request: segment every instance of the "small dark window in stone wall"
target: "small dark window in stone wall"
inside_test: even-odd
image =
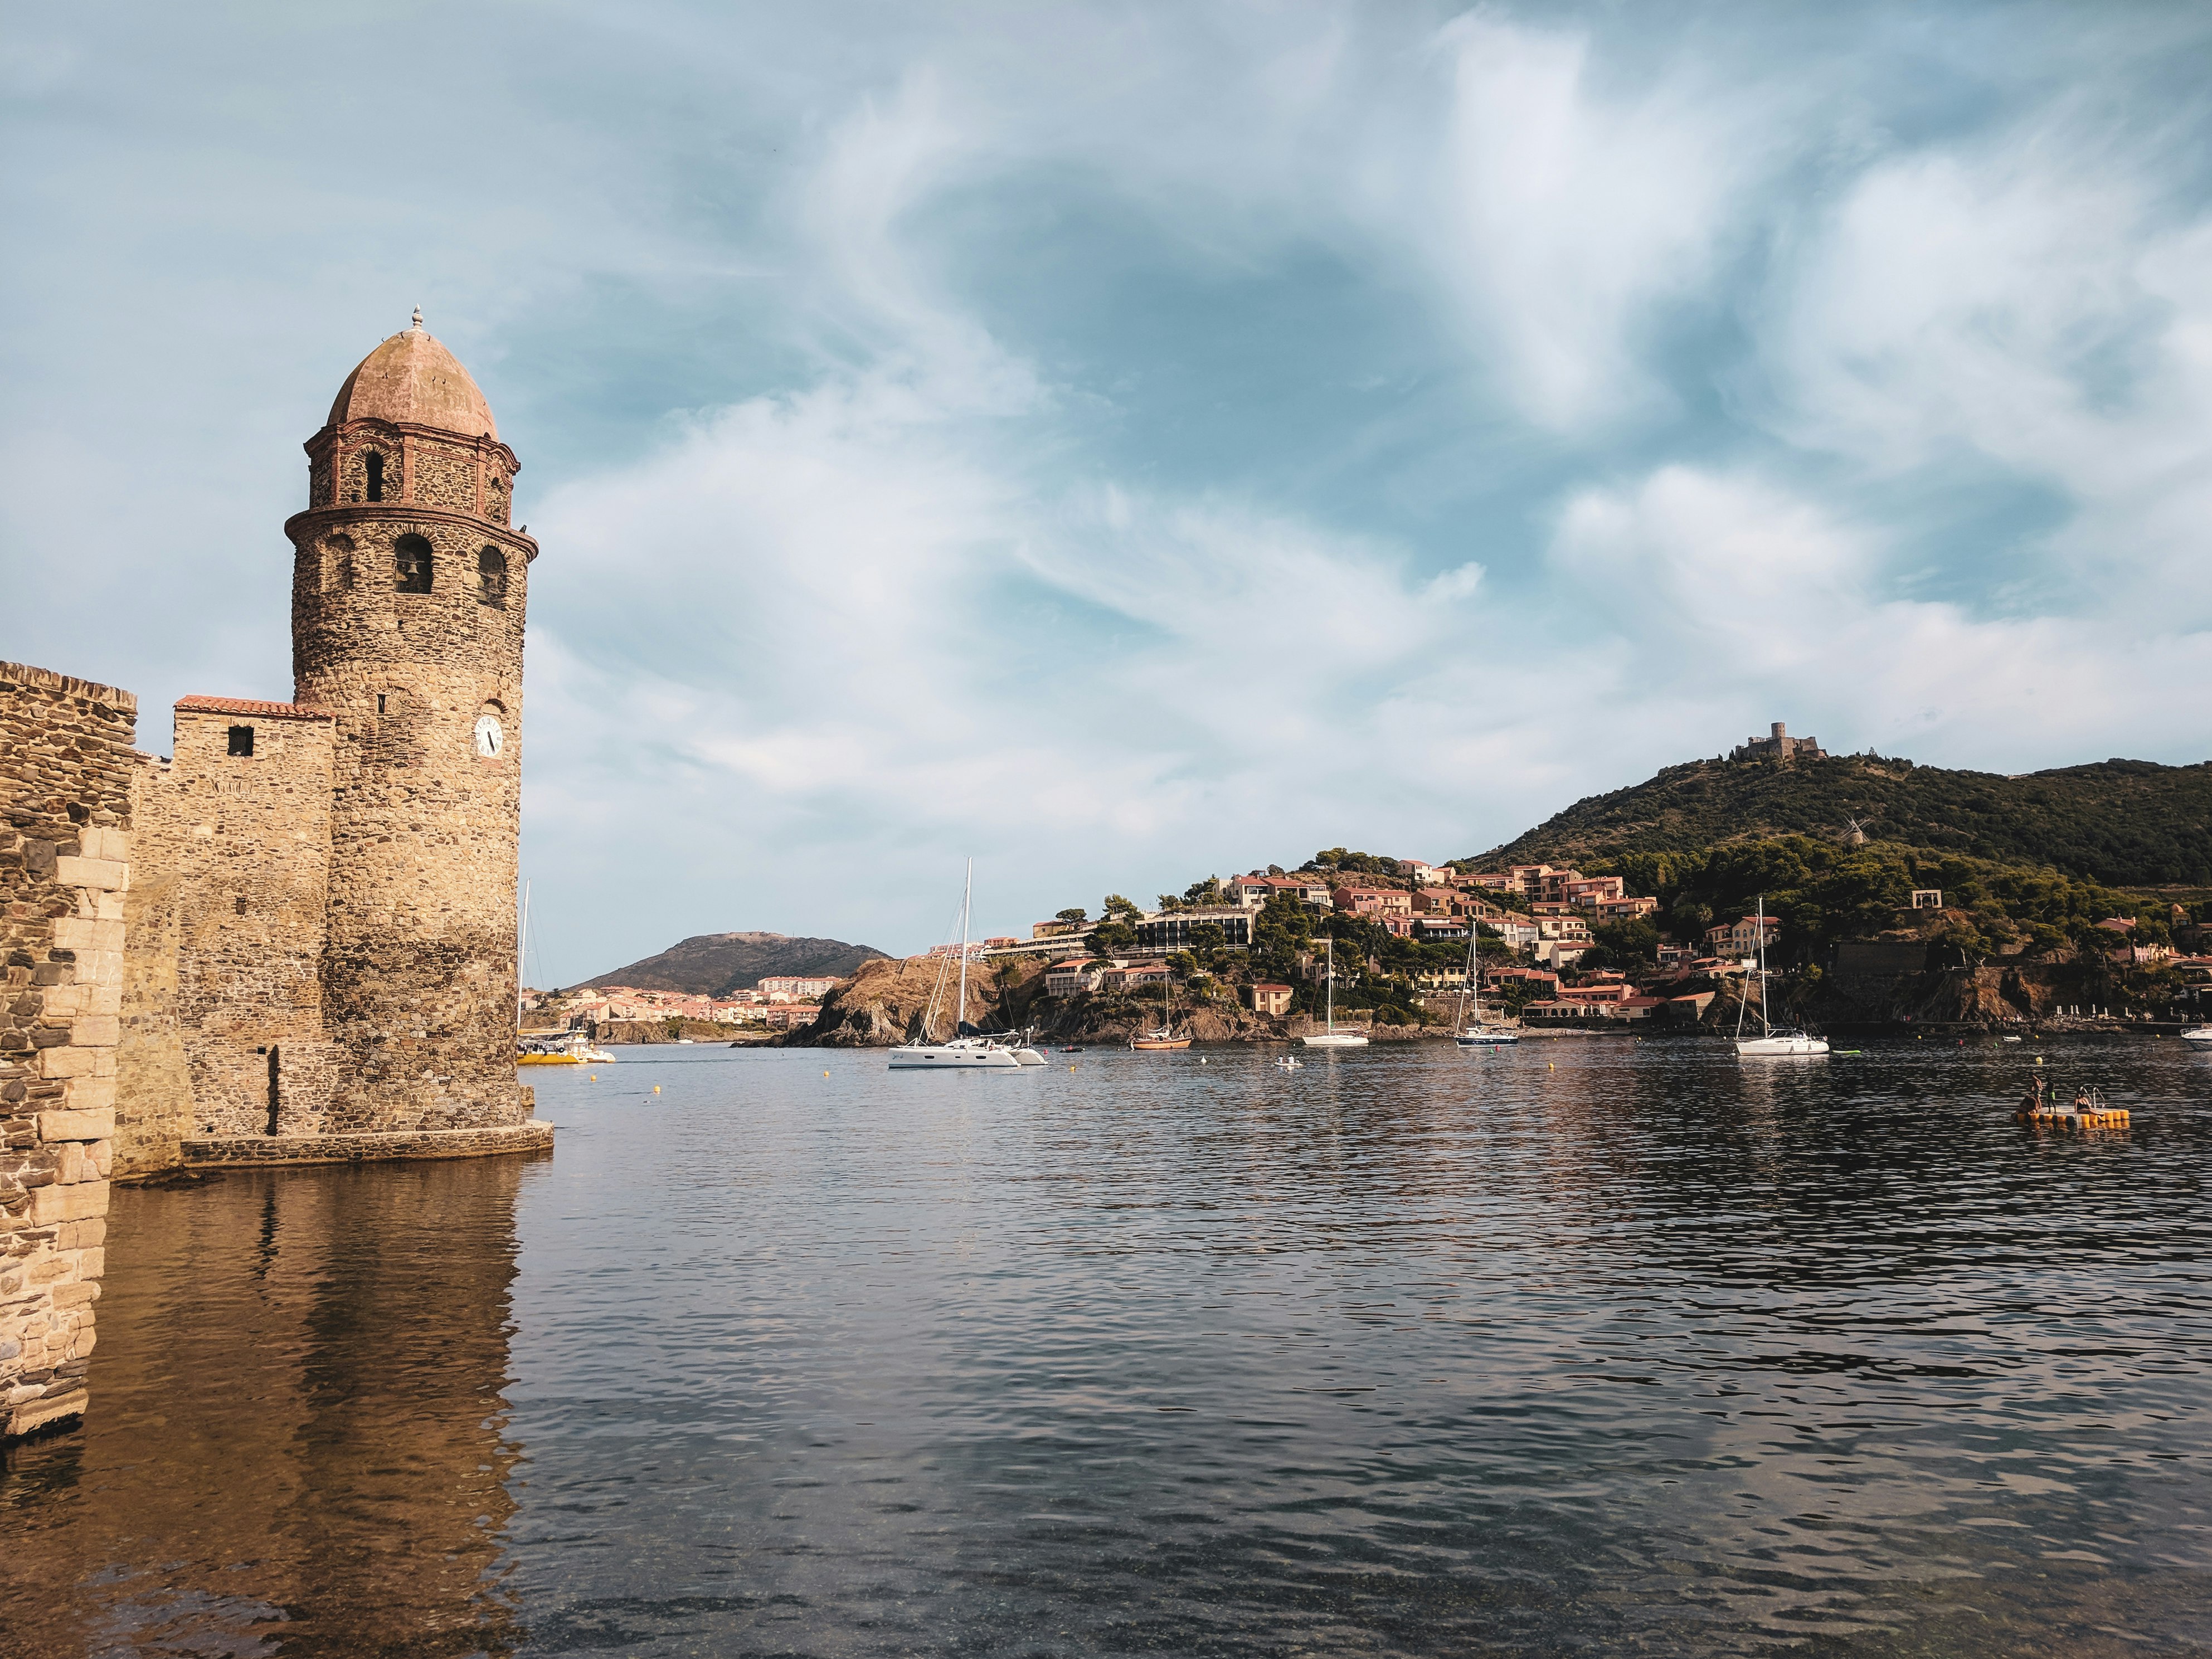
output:
[[[507,566],[504,552],[495,548],[488,546],[481,550],[478,558],[480,580],[478,598],[483,604],[503,608],[506,603],[507,580]]]
[[[228,732],[228,752],[229,756],[251,757],[254,752],[254,728],[250,726],[231,726]]]
[[[383,498],[384,481],[384,457],[376,452],[368,452],[364,457],[367,501],[373,502],[381,501]]]
[[[241,916],[246,915],[248,910],[247,900],[242,894],[234,897],[234,913]]]
[[[395,544],[395,565],[398,592],[411,593],[429,593],[432,590],[433,550],[428,540],[418,535],[409,534],[400,537]]]

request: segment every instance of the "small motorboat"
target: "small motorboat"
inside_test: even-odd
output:
[[[2212,1049],[2212,1024],[2185,1030],[2180,1033],[2181,1041],[2185,1044],[2196,1048]]]
[[[1275,1067],[1288,1072],[1304,1068],[1304,1063],[1293,1056],[1279,1057],[1273,1062]]]
[[[581,1032],[558,1032],[526,1035],[518,1038],[517,1066],[578,1065],[596,1058],[599,1051],[592,1049]]]

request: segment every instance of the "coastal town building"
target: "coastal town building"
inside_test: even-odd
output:
[[[1402,889],[1363,884],[1341,884],[1330,890],[1330,902],[1338,913],[1381,919],[1388,917],[1410,917],[1413,913],[1413,895]]]
[[[766,976],[757,981],[756,991],[761,997],[771,999],[783,997],[807,1000],[816,1000],[841,983],[839,976],[828,975],[784,975]]]
[[[1132,962],[1112,964],[1099,974],[1097,989],[1110,993],[1140,993],[1147,988],[1155,988],[1170,978],[1169,969],[1162,962]]]
[[[1741,957],[1754,954],[1762,945],[1771,945],[1780,938],[1780,927],[1776,917],[1765,916],[1763,930],[1759,918],[1756,915],[1742,916],[1735,922],[1718,925],[1705,931],[1705,939],[1712,955]]]
[[[1270,982],[1257,982],[1247,987],[1249,1005],[1255,1012],[1269,1017],[1282,1017],[1289,1012],[1294,990],[1291,986]]]
[[[1231,879],[1226,885],[1234,902],[1251,908],[1261,908],[1276,893],[1288,893],[1310,907],[1327,910],[1331,905],[1330,888],[1327,881],[1307,876],[1276,875],[1255,872]]]
[[[1044,977],[1044,988],[1048,995],[1060,997],[1087,994],[1099,989],[1101,976],[1109,964],[1096,959],[1083,958],[1057,963],[1048,969]]]
[[[1241,905],[1189,906],[1171,911],[1148,913],[1133,924],[1139,950],[1159,952],[1188,950],[1193,947],[1192,933],[1203,927],[1219,929],[1224,945],[1248,950],[1251,943],[1253,911]]]

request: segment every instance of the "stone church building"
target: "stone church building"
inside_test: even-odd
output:
[[[518,463],[471,378],[417,315],[346,377],[324,425],[307,441],[307,506],[283,525],[292,548],[293,696],[288,702],[189,696],[177,702],[170,758],[137,752],[133,696],[46,669],[0,663],[0,1436],[81,1411],[110,1178],[189,1164],[333,1162],[544,1150],[552,1140],[514,1066],[519,772],[525,615],[535,543],[510,521]]]

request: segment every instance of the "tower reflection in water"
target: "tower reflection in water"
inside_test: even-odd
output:
[[[547,1156],[228,1175],[192,1188],[119,1190],[111,1221],[97,1401],[81,1431],[17,1448],[0,1483],[0,1595],[14,1650],[53,1656],[138,1652],[500,1654],[514,1645],[514,1607],[502,1587],[499,1535],[514,1506],[506,1485],[520,1452],[505,1436],[516,1194]]]

